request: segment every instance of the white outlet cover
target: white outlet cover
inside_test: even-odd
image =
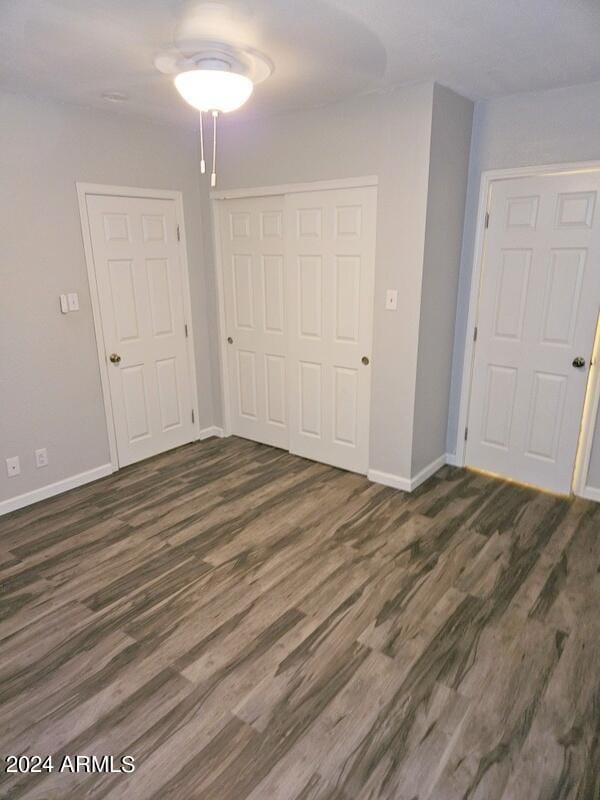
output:
[[[7,458],[6,461],[7,473],[9,477],[13,477],[19,475],[21,471],[20,466],[20,461],[18,456]]]
[[[387,289],[386,295],[385,306],[386,310],[397,310],[397,305],[398,291],[394,289]]]

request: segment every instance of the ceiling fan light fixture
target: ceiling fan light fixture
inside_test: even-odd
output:
[[[174,79],[175,87],[184,100],[199,111],[215,111],[227,113],[240,107],[248,100],[253,90],[253,83],[249,78],[241,74],[225,70],[210,68],[200,68],[179,73]]]

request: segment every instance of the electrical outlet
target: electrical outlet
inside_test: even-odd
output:
[[[398,294],[397,290],[391,289],[387,289],[386,295],[385,306],[386,310],[397,310],[397,300]]]
[[[46,448],[40,448],[35,451],[35,459],[36,467],[39,468],[44,467],[48,465],[48,457]]]
[[[8,458],[6,460],[7,473],[9,477],[13,477],[19,475],[21,472],[19,456]]]

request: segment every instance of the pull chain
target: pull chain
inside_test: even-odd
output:
[[[202,111],[199,112],[200,128],[200,154],[201,152],[200,170],[201,174],[205,174],[206,170],[206,166],[204,156],[204,149],[203,126],[203,122]]]
[[[213,155],[212,164],[211,183],[211,187],[216,187],[216,149],[217,127],[217,123],[218,111],[214,110],[212,111],[213,121]]]

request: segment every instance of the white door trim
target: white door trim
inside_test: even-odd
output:
[[[225,190],[214,190],[210,192],[210,200],[220,200],[244,198],[262,196],[283,195],[291,193],[309,192],[336,189],[353,188],[359,188],[378,185],[378,175],[373,175],[359,177],[324,180],[276,185]]]
[[[86,199],[88,195],[98,195],[169,200],[174,201],[176,217],[179,228],[181,243],[180,257],[181,261],[184,310],[189,334],[186,340],[192,397],[192,406],[196,412],[193,427],[195,438],[200,437],[196,372],[194,346],[194,337],[191,307],[190,287],[182,193],[175,190],[161,190],[88,183],[84,182],[76,182],[84,249],[92,307],[95,334],[110,453],[111,464],[114,472],[119,468],[117,446],[105,346],[90,228]]]
[[[597,325],[584,405],[581,429],[572,484],[573,491],[576,495],[600,501],[600,490],[587,486],[587,480],[598,411],[600,407],[600,366],[598,362],[600,358],[600,315]]]
[[[231,435],[231,402],[229,382],[227,368],[227,358],[226,335],[227,327],[226,322],[225,299],[223,276],[223,267],[222,248],[220,232],[220,204],[215,198],[211,198],[210,204],[212,217],[213,251],[215,256],[215,264],[218,313],[218,326],[219,346],[218,350],[219,360],[219,374],[221,391],[222,411],[222,426],[224,438]]]
[[[347,188],[355,188],[378,185],[378,176],[371,175],[362,177],[300,183],[294,183],[263,187],[254,187],[210,192],[212,219],[212,229],[215,258],[216,283],[218,308],[219,354],[219,375],[220,379],[223,415],[223,436],[231,436],[231,401],[227,369],[227,357],[226,338],[227,334],[223,277],[223,266],[219,222],[219,202],[226,200],[252,197],[284,195],[290,193]]]
[[[494,181],[539,176],[562,175],[577,172],[600,172],[600,161],[591,161],[489,170],[482,172],[481,177],[477,217],[477,222],[464,355],[456,446],[456,453],[452,460],[457,466],[465,466],[466,443],[464,436],[468,420],[474,361],[474,332],[477,322],[482,269],[485,245],[485,220],[488,209],[491,188]],[[597,411],[600,400],[600,389],[597,369],[595,369],[588,386],[581,433],[576,458],[573,486],[574,493],[582,494],[586,479],[594,431],[594,421],[593,412]],[[599,350],[597,341],[595,350]]]

